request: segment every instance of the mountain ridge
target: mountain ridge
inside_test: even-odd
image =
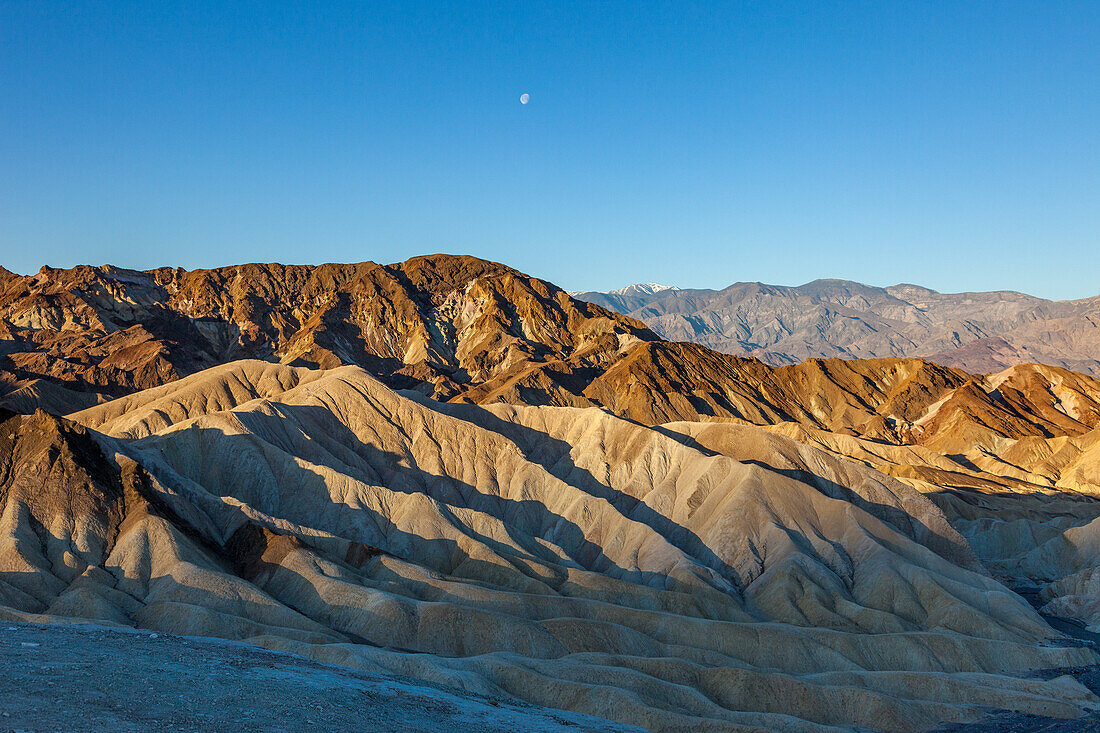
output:
[[[393,388],[414,389],[439,401],[597,407],[645,424],[704,419],[737,419],[761,426],[786,422],[898,444],[948,445],[959,430],[968,438],[953,441],[960,452],[1004,438],[1081,434],[1095,426],[1100,388],[1094,380],[1049,368],[1017,367],[1029,381],[1006,401],[1003,391],[1019,382],[1006,376],[986,378],[919,359],[838,360],[812,358],[797,364],[771,366],[755,358],[724,354],[693,343],[662,341],[639,321],[573,298],[551,284],[498,264],[465,256],[433,255],[385,266],[370,262],[348,265],[292,266],[259,263],[195,272],[170,267],[144,272],[106,266],[55,270],[44,266],[35,276],[13,276],[0,293],[0,401],[27,413],[40,406],[62,415],[245,357],[314,369],[356,364]],[[838,280],[817,280],[804,287],[861,303],[878,290]],[[743,286],[757,293],[788,292],[758,283]],[[682,303],[694,290],[661,293]],[[1061,399],[1080,405],[1074,415],[1066,414]],[[925,417],[932,407],[946,404],[942,416]]]
[[[625,343],[657,337],[637,321],[571,298],[557,287],[496,263],[465,256],[431,255],[388,266],[370,262],[349,265],[291,266],[256,263],[194,272],[170,267],[142,272],[106,266],[40,270],[36,275],[9,277],[0,291],[0,368],[25,384],[36,379],[113,396],[157,385],[235,358],[257,358],[322,367],[357,362],[398,386],[420,385],[434,395],[449,399],[473,385],[509,371],[517,362],[574,359],[580,364],[613,356]]]
[[[354,668],[424,679],[465,692],[580,712],[653,730],[930,730],[1000,712],[1092,721],[1100,711],[1092,679],[1100,653],[1047,623],[1055,615],[1100,631],[1100,380],[1062,367],[1024,364],[980,374],[918,358],[814,358],[778,366],[685,341],[665,341],[636,319],[572,298],[552,284],[474,257],[434,255],[389,265],[244,265],[207,271],[75,268],[0,279],[0,404],[0,474],[0,619],[10,622],[97,623],[238,640]],[[839,280],[810,283],[814,295],[866,308],[878,291]],[[790,294],[752,283],[743,291],[772,299]],[[898,314],[921,315],[910,301],[897,301]],[[904,286],[911,301],[936,295]]]
[[[1024,362],[1038,362],[1100,376],[1100,296],[1064,301],[1052,301],[1013,291],[970,292],[946,294],[912,284],[877,287],[840,279],[820,279],[798,286],[777,286],[749,282],[733,284],[721,290],[684,290],[622,297],[607,293],[587,292],[574,295],[639,319],[668,341],[691,341],[727,353],[757,357],[770,364],[791,364],[813,357],[865,358],[920,357],[973,372],[990,372]]]

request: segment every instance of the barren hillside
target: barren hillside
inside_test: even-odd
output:
[[[918,359],[815,359],[780,367],[691,344],[663,342],[636,321],[572,299],[553,286],[493,263],[439,255],[390,266],[250,266],[198,273],[87,268],[4,278],[4,370],[0,419],[0,617],[14,623],[74,621],[242,641],[341,666],[414,678],[470,695],[571,711],[652,730],[926,730],[1003,715],[1085,721],[1100,709],[1093,684],[1100,655],[1064,632],[1067,623],[1100,630],[1100,381],[1062,368],[1029,364],[980,375]]]
[[[990,708],[1072,717],[1092,708],[1093,694],[1067,676],[1045,682],[1021,672],[1095,664],[1092,651],[1058,644],[1058,635],[1020,598],[985,573],[967,542],[933,503],[904,483],[755,428],[744,427],[738,457],[592,409],[440,404],[413,393],[397,394],[355,366],[320,372],[252,361],[231,364],[61,420],[42,414],[6,418],[4,514],[3,601],[8,619],[30,621],[75,617],[169,632],[244,640],[325,661],[422,678],[479,694],[500,694],[655,729],[704,724],[711,729],[816,730],[828,725],[917,730],[980,717]],[[812,478],[775,462],[780,454],[815,471]]]
[[[664,338],[675,341],[690,341],[725,353],[756,357],[775,365],[794,364],[809,358],[852,358],[919,357],[975,373],[995,372],[1016,364],[1034,362],[1058,366],[1100,376],[1100,297],[1069,301],[1051,301],[1011,291],[945,294],[907,283],[883,289],[845,280],[819,280],[795,287],[738,282],[722,290],[647,289],[573,293],[576,297],[639,319]]]

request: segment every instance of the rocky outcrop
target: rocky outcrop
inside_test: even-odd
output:
[[[470,257],[437,255],[386,266],[375,264],[300,266],[254,264],[200,271],[173,269],[138,272],[107,266],[56,270],[46,267],[32,277],[12,276],[0,282],[0,318],[6,330],[0,345],[0,368],[22,380],[43,379],[66,386],[117,395],[162,384],[214,365],[245,357],[328,368],[344,364],[359,364],[395,386],[415,387],[443,399],[531,364],[569,358],[584,365],[612,361],[627,345],[656,337],[638,322],[573,299],[554,286],[498,264]]]

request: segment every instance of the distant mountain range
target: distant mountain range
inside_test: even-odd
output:
[[[609,291],[605,293],[592,291],[568,291],[572,297],[591,302],[621,313],[626,313],[645,304],[660,295],[679,291],[679,288],[656,283],[638,283]]]
[[[794,287],[739,282],[721,290],[671,288],[655,284],[634,285],[608,292],[573,292],[572,296],[641,320],[664,339],[693,342],[725,353],[756,357],[772,365],[794,364],[813,357],[867,358],[919,357],[975,373],[998,371],[1017,363],[1038,362],[1100,376],[1100,296],[1072,301],[1051,301],[1012,291],[943,294],[911,283],[882,288],[845,280],[825,279]]]

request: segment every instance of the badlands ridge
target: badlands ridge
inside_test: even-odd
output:
[[[780,367],[661,339],[638,321],[574,299],[548,283],[473,258],[434,256],[396,265],[246,266],[199,272],[88,268],[0,278],[0,360],[5,408],[0,414],[0,617],[9,622],[81,621],[235,640],[372,673],[399,674],[476,695],[563,709],[653,730],[926,730],[1005,714],[1093,721],[1100,702],[1086,684],[1100,659],[1092,646],[1053,627],[1100,631],[1100,381],[1062,368],[1024,364],[982,376],[918,359],[816,360]]]

